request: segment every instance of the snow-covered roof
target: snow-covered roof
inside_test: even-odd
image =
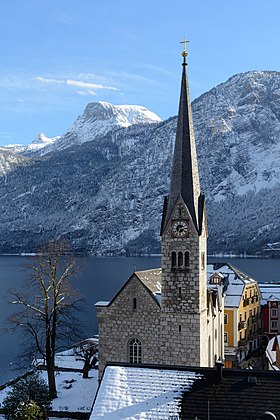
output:
[[[224,285],[225,299],[224,304],[225,308],[228,307],[239,307],[240,301],[242,297],[244,286],[257,283],[255,279],[243,272],[239,269],[227,263],[215,263],[207,265],[207,281],[209,282],[211,277],[215,274],[219,273],[219,274],[223,279]]]
[[[278,334],[278,336],[271,339],[268,344],[266,350],[266,355],[272,368],[275,370],[280,370],[280,369],[277,365],[276,367],[276,351],[274,350],[273,349],[275,341],[276,340],[278,340],[278,346],[280,343],[280,337]]]
[[[278,283],[259,283],[259,285],[262,296],[261,304],[264,305],[265,305],[267,301],[279,301],[280,299],[280,284]]]
[[[126,366],[107,366],[104,373],[96,398],[90,420],[105,419],[147,419],[151,420],[168,419],[178,415],[180,411],[180,399],[183,392],[190,390],[194,382],[202,378],[202,376],[193,372],[168,369]]]
[[[110,302],[111,301],[99,301],[95,303],[95,306],[108,306]]]

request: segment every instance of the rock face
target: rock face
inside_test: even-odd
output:
[[[14,154],[19,160],[15,167],[9,167],[0,183],[0,252],[13,252],[34,251],[39,244],[49,239],[64,236],[68,237],[76,249],[82,252],[102,254],[117,253],[159,252],[159,229],[163,199],[168,190],[176,123],[175,117],[163,122],[154,114],[142,107],[135,107],[132,113],[129,106],[115,106],[105,103],[94,103],[88,105],[85,111],[65,135],[43,148],[38,152],[28,153],[29,159]],[[209,229],[208,249],[210,253],[217,252],[251,253],[263,252],[268,243],[279,243],[280,197],[280,72],[249,72],[234,76],[224,83],[204,94],[193,102],[193,112],[202,187],[206,193]]]

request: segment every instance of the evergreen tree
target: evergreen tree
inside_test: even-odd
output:
[[[21,379],[12,386],[5,399],[4,398],[2,408],[7,411],[6,419],[10,420],[19,419],[43,419],[44,411],[51,408],[51,402],[48,387],[46,383],[39,373],[35,372]]]

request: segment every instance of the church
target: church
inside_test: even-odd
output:
[[[200,185],[187,72],[187,51],[184,43],[181,86],[177,127],[169,194],[164,201],[161,228],[162,259],[160,268],[138,272],[134,272],[110,302],[100,302],[96,304],[99,329],[99,353],[100,373],[101,375],[107,363],[119,363],[148,364],[176,366],[212,367],[219,358],[224,359],[224,310],[222,286],[218,284],[207,284],[207,222],[205,198],[200,189]]]

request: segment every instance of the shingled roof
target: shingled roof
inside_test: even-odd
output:
[[[262,414],[267,411],[271,412],[280,420],[280,406],[279,402],[280,388],[280,377],[279,373],[270,371],[233,371],[226,369],[223,372],[223,378],[221,383],[216,383],[210,378],[195,382],[193,386],[188,392],[184,394],[182,402],[182,419],[193,419],[206,420],[210,419],[221,420],[254,420],[261,419]]]

